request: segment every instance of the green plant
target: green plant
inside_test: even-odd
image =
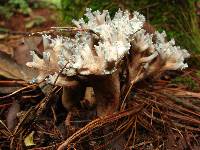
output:
[[[194,4],[196,0],[187,0],[183,1],[179,0],[174,1],[170,0],[154,0],[152,4],[152,0],[143,0],[139,1],[123,0],[124,1],[116,0],[84,0],[86,1],[80,0],[61,0],[61,8],[64,20],[68,24],[70,24],[72,19],[77,19],[84,14],[86,7],[92,8],[94,10],[100,9],[98,10],[108,9],[112,17],[114,12],[119,8],[123,9],[127,9],[131,11],[138,10],[144,14],[147,18],[147,22],[150,22],[158,31],[162,31],[162,29],[165,29],[168,36],[170,38],[174,37],[176,41],[179,45],[183,45],[183,47],[193,52],[200,53],[200,32],[198,22],[198,18],[195,12],[195,8]]]
[[[31,13],[31,8],[47,8],[45,7],[52,8],[59,8],[61,7],[61,3],[60,0],[42,0],[38,1],[40,0],[33,2],[35,1],[23,0],[9,0],[6,2],[1,4],[3,5],[0,5],[0,15],[6,17],[4,18],[8,18],[10,17],[16,12],[18,12],[26,15]]]
[[[61,0],[61,10],[64,21],[68,24],[71,24],[71,20],[74,19],[78,19],[82,17],[84,15],[86,8],[92,8],[92,10],[99,10],[101,11],[105,9],[110,11],[111,16],[113,16],[115,12],[119,9],[120,5],[121,4],[117,2],[119,1],[109,0],[75,0]]]
[[[6,6],[0,6],[0,16],[2,16],[6,18],[10,18],[13,14],[14,13],[10,11],[10,6],[9,8],[6,4]]]
[[[195,83],[197,82],[190,77],[177,77],[171,81],[171,83],[180,85],[184,85],[185,86],[190,90],[195,91],[200,89],[198,88],[200,88],[198,83]]]
[[[9,0],[9,2],[8,3],[13,7],[16,9],[18,9],[18,11],[24,14],[29,14],[31,10],[28,3],[28,0]]]
[[[181,43],[184,47],[192,52],[199,54],[200,54],[200,42],[199,44],[200,39],[199,20],[199,19],[195,11],[196,7],[195,6],[195,0],[186,0],[183,5],[178,5],[175,11],[173,11],[177,13],[171,14],[170,20],[172,20],[171,25],[170,29],[169,27],[168,35],[170,35],[174,36],[178,44],[180,44]]]
[[[15,12],[19,12],[25,14],[29,14],[31,12],[31,8],[29,6],[28,0],[9,0],[9,1],[4,4],[5,5],[0,6],[0,15],[6,18],[7,18],[11,17],[14,13]]]

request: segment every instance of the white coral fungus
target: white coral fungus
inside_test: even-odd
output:
[[[165,41],[166,34],[156,32],[155,35],[147,33],[144,29],[142,29],[145,20],[144,16],[135,11],[132,15],[127,11],[124,12],[120,10],[116,13],[112,20],[107,10],[104,10],[102,13],[98,11],[91,12],[91,9],[87,9],[85,16],[89,19],[86,23],[83,18],[77,21],[73,20],[78,29],[84,29],[81,31],[77,32],[74,38],[58,36],[55,38],[45,35],[43,37],[44,47],[43,58],[39,58],[34,52],[30,52],[33,57],[33,61],[27,63],[27,66],[37,68],[40,73],[36,80],[40,81],[47,78],[48,83],[52,83],[55,79],[55,75],[61,74],[62,78],[60,78],[59,82],[65,79],[63,77],[78,75],[100,75],[111,74],[117,69],[118,63],[126,54],[129,55],[130,49],[141,53],[147,50],[149,54],[140,60],[143,63],[153,61],[156,57],[160,57],[165,63],[164,67],[167,69],[182,69],[188,66],[182,61],[189,56],[188,51],[180,49],[178,46],[174,46],[173,40],[169,42]],[[151,37],[156,36],[156,40],[154,43]],[[93,32],[88,32],[89,29]],[[145,69],[148,69],[147,64]]]
[[[165,65],[163,69],[168,70],[172,70],[183,69],[189,66],[185,63],[184,64],[184,59],[189,57],[190,56],[186,49],[182,49],[178,46],[175,46],[175,42],[174,39],[168,42],[165,41],[166,37],[166,33],[164,32],[161,33],[157,32],[156,33],[156,42],[155,46],[157,51],[159,54],[161,58],[165,63]]]

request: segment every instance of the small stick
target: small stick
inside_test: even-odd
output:
[[[141,111],[144,106],[142,105],[141,107],[137,109],[133,109],[133,108],[129,110],[122,111],[116,114],[114,114],[100,118],[98,118],[89,123],[85,126],[73,134],[73,135],[66,139],[66,141],[59,146],[58,149],[59,150],[63,150],[71,143],[77,138],[83,134],[86,134],[94,129],[98,127],[100,127],[107,123],[112,122],[121,118],[129,115],[133,115]]]
[[[12,80],[2,80],[4,81],[0,81],[1,88],[2,87],[11,87],[9,86],[15,87],[21,85],[29,85],[24,81],[22,81],[18,80],[20,81]]]

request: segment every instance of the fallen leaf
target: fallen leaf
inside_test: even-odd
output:
[[[43,53],[40,51],[41,48],[43,52],[43,47],[40,47],[44,45],[43,44],[42,37],[36,37],[32,36],[34,37],[26,37],[24,40],[25,45],[28,47],[29,51],[35,51],[41,54]]]
[[[20,65],[15,62],[12,58],[5,54],[1,52],[0,53],[0,75],[6,77],[6,78],[15,79],[21,79],[27,81],[33,80],[31,79],[36,76],[37,72],[37,71],[27,67],[28,66],[22,65]]]
[[[15,40],[14,54],[14,58],[13,56],[14,60],[18,63],[16,64],[20,64],[24,65],[28,62],[32,60],[30,53],[30,51],[29,47],[25,44],[23,39],[21,39],[16,41]]]
[[[6,38],[8,35],[6,32],[10,31],[9,30],[5,28],[0,27],[0,40]]]
[[[7,124],[8,129],[12,131],[15,127],[16,125],[17,118],[17,114],[20,110],[20,105],[16,102],[18,101],[13,101],[13,103],[9,109],[8,114],[6,118]]]
[[[11,46],[14,50],[13,49],[14,56],[12,58],[18,63],[16,64],[21,64],[25,65],[28,62],[32,61],[32,56],[30,55],[30,51],[36,51],[36,52],[38,51],[38,47],[42,42],[42,37],[19,37],[15,39],[11,39],[8,43],[7,41],[7,45]]]
[[[27,136],[26,136],[24,140],[25,146],[31,146],[36,145],[33,140],[33,136],[35,132],[33,131]]]
[[[13,57],[14,53],[13,48],[9,46],[4,44],[0,44],[0,51],[9,55],[12,57]]]
[[[0,40],[5,39],[8,35],[9,34],[0,34]]]
[[[0,85],[0,94],[9,94],[16,91],[21,88],[22,88],[22,86],[12,87],[4,87],[6,86],[2,87]]]

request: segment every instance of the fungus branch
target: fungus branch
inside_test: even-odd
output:
[[[64,87],[62,99],[64,105],[68,110],[74,105],[74,101],[79,102],[83,97],[85,88],[89,86],[93,87],[97,105],[97,111],[99,116],[107,115],[117,110],[119,106],[121,96],[126,95],[132,85],[137,82],[151,75],[157,75],[166,70],[172,70],[183,69],[187,67],[187,65],[184,61],[184,59],[190,56],[187,51],[175,45],[174,40],[166,41],[166,36],[165,32],[161,33],[157,32],[150,32],[145,29],[145,17],[137,12],[131,14],[127,11],[124,12],[120,10],[115,14],[114,18],[111,18],[108,11],[104,10],[102,13],[98,11],[91,12],[91,9],[87,9],[85,16],[89,19],[86,23],[83,18],[77,21],[73,19],[73,23],[77,26],[77,32],[73,38],[61,36],[54,37],[43,35],[43,43],[44,47],[43,58],[38,57],[35,52],[30,52],[33,57],[33,61],[27,63],[27,66],[35,68],[39,70],[39,74],[36,78],[36,83],[46,78],[46,82],[50,84],[56,83],[56,85]],[[124,91],[120,90],[120,75],[123,69],[121,64],[127,64],[126,69],[126,74],[127,84]],[[77,80],[81,83],[70,89],[70,84]],[[78,96],[74,98],[74,94],[78,92]],[[60,71],[61,72],[58,78],[57,77]],[[127,56],[127,60],[123,58]],[[56,78],[58,82],[54,82]]]

